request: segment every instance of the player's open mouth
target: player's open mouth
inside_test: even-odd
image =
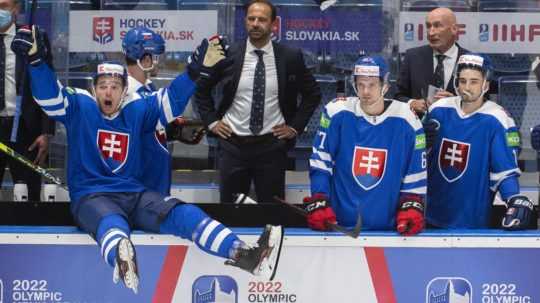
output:
[[[108,100],[105,100],[104,102],[105,106],[112,106],[112,101]]]

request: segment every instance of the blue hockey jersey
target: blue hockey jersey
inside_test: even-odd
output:
[[[71,200],[76,202],[84,195],[95,192],[138,192],[146,190],[140,181],[142,170],[142,139],[144,133],[154,133],[158,119],[164,126],[182,113],[192,93],[193,82],[186,74],[182,74],[172,81],[169,87],[143,99],[127,99],[123,102],[121,110],[111,117],[106,117],[102,114],[94,97],[85,90],[61,86],[52,70],[45,64],[30,67],[31,85],[34,98],[48,116],[64,124],[67,130],[68,148],[68,170],[67,174]]]
[[[362,216],[363,228],[368,229],[393,230],[396,228],[396,216],[400,195],[408,193],[424,196],[426,192],[426,173],[425,136],[420,122],[405,103],[391,100],[384,101],[390,103],[384,113],[378,116],[369,116],[361,110],[358,98],[350,97],[343,101],[336,101],[328,104],[322,113],[319,130],[314,142],[310,165],[311,193],[326,193],[341,225],[350,226],[355,225],[359,212]]]
[[[160,193],[166,196],[170,195],[171,177],[171,159],[170,154],[167,148],[167,141],[165,128],[158,119],[154,133],[144,133],[142,141],[143,150],[142,157],[143,167],[141,177],[139,181],[147,188]],[[128,80],[128,95],[137,94],[141,97],[146,97],[157,91],[156,88],[150,80],[144,85],[129,75]],[[195,88],[194,82],[191,88],[186,85],[185,89],[193,92]],[[138,98],[135,96],[132,98]]]
[[[428,182],[427,217],[428,222],[436,226],[447,228],[485,228],[489,227],[494,192],[499,190],[503,199],[519,193],[519,186],[518,179],[520,171],[517,165],[517,149],[519,145],[519,136],[513,120],[500,106],[490,101],[486,101],[477,111],[466,115],[461,109],[461,102],[459,97],[451,97],[440,100],[432,105],[428,117],[440,125],[433,147],[429,155]]]

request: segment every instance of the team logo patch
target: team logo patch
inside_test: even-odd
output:
[[[519,135],[517,131],[507,132],[506,137],[508,146],[513,147],[519,147],[520,145],[520,139]]]
[[[464,303],[472,303],[472,288],[471,284],[467,279],[459,277],[437,277],[429,282],[426,288],[426,303],[451,303],[455,302]]]
[[[129,143],[129,134],[99,129],[97,139],[97,143],[103,159],[109,166],[114,172],[120,169],[125,163],[128,157]]]
[[[471,145],[468,143],[443,138],[440,147],[438,158],[438,163],[441,174],[448,182],[453,182],[459,179],[463,175],[467,168]]]
[[[114,17],[93,17],[93,40],[101,44],[106,44],[110,42],[114,39]]]
[[[384,176],[387,156],[387,149],[379,149],[355,146],[352,167],[352,173],[356,182],[365,190],[369,190],[377,186]]]
[[[232,277],[223,275],[212,275],[198,277],[192,285],[192,303],[201,303],[218,302],[237,303],[238,301],[238,287],[236,282]]]
[[[320,127],[323,128],[328,128],[330,125],[330,119],[328,118],[323,114],[321,116],[320,123]]]

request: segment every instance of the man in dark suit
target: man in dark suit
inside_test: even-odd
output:
[[[447,97],[455,95],[455,91],[453,81],[453,71],[458,58],[463,54],[469,52],[456,43],[458,29],[457,27],[455,14],[449,8],[437,8],[428,13],[426,20],[426,27],[429,44],[407,50],[400,68],[397,84],[398,90],[395,96],[395,99],[409,103],[412,109],[419,114],[423,114],[429,105],[426,99],[428,96],[428,86],[433,85],[439,89],[431,101],[433,102],[441,98]]]
[[[248,193],[253,180],[258,202],[272,202],[275,195],[284,198],[285,186],[285,172],[288,149],[294,146],[296,138],[304,129],[321,99],[320,89],[313,76],[305,66],[301,50],[288,47],[271,41],[271,30],[276,18],[276,9],[269,0],[252,0],[246,6],[245,24],[249,38],[230,47],[226,56],[235,63],[213,77],[213,81],[199,80],[196,95],[196,100],[201,117],[211,132],[219,137],[220,157],[219,161],[221,202],[233,203],[235,193]],[[218,81],[224,97],[216,107],[211,95],[211,89]],[[302,97],[300,102],[297,101],[298,95]]]
[[[9,49],[16,32],[15,18],[20,8],[18,0],[0,0],[0,141],[9,146],[19,153],[32,160],[37,164],[43,164],[47,156],[48,151],[49,137],[54,134],[54,122],[49,119],[33,99],[28,78],[22,79],[28,75],[23,73],[26,59],[16,55]],[[29,201],[40,201],[41,179],[40,175],[5,154],[0,153],[0,186],[3,179],[5,169],[8,165],[13,181],[27,184]],[[49,50],[47,57],[48,65],[52,64],[52,58]],[[47,47],[50,51],[48,39],[43,34],[42,38],[46,41]],[[20,111],[18,122],[16,112],[19,105]],[[15,130],[13,125],[18,125]]]

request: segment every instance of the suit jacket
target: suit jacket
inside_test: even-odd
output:
[[[279,106],[287,125],[293,127],[298,133],[302,133],[314,111],[321,101],[321,94],[319,86],[312,74],[305,65],[301,50],[272,42],[273,46],[277,71]],[[195,94],[195,98],[200,115],[207,126],[223,117],[232,104],[238,87],[244,60],[247,40],[231,46],[228,51],[227,60],[233,60],[233,64],[228,66],[224,71],[216,71],[215,79],[198,81],[198,86]],[[222,92],[222,98],[220,102],[214,102],[211,93],[211,88],[218,82]],[[302,97],[298,104],[298,94]]]
[[[428,85],[433,83],[434,68],[433,59],[433,50],[429,45],[425,45],[419,47],[408,49],[404,56],[404,60],[400,68],[399,75],[397,82],[397,92],[394,98],[398,100],[406,102],[410,99],[416,99],[425,98],[427,94]],[[453,73],[445,90],[455,95],[455,91],[453,83],[454,80]],[[458,57],[469,52],[469,51],[456,44],[458,48]]]
[[[46,115],[38,104],[34,100],[31,91],[29,72],[29,68],[25,66],[25,61],[21,56],[17,55],[16,58],[16,75],[17,95],[22,96],[21,111],[22,111],[19,123],[19,129],[22,127],[26,128],[26,134],[30,134],[31,138],[27,138],[27,141],[33,142],[39,135],[46,134],[54,135],[55,127],[55,122]],[[44,43],[47,49],[45,61],[52,67],[52,59],[51,50],[48,38],[44,31],[40,31]],[[26,77],[24,81],[24,87],[22,87],[23,81],[23,77]],[[23,74],[23,68],[26,68],[26,73]]]

